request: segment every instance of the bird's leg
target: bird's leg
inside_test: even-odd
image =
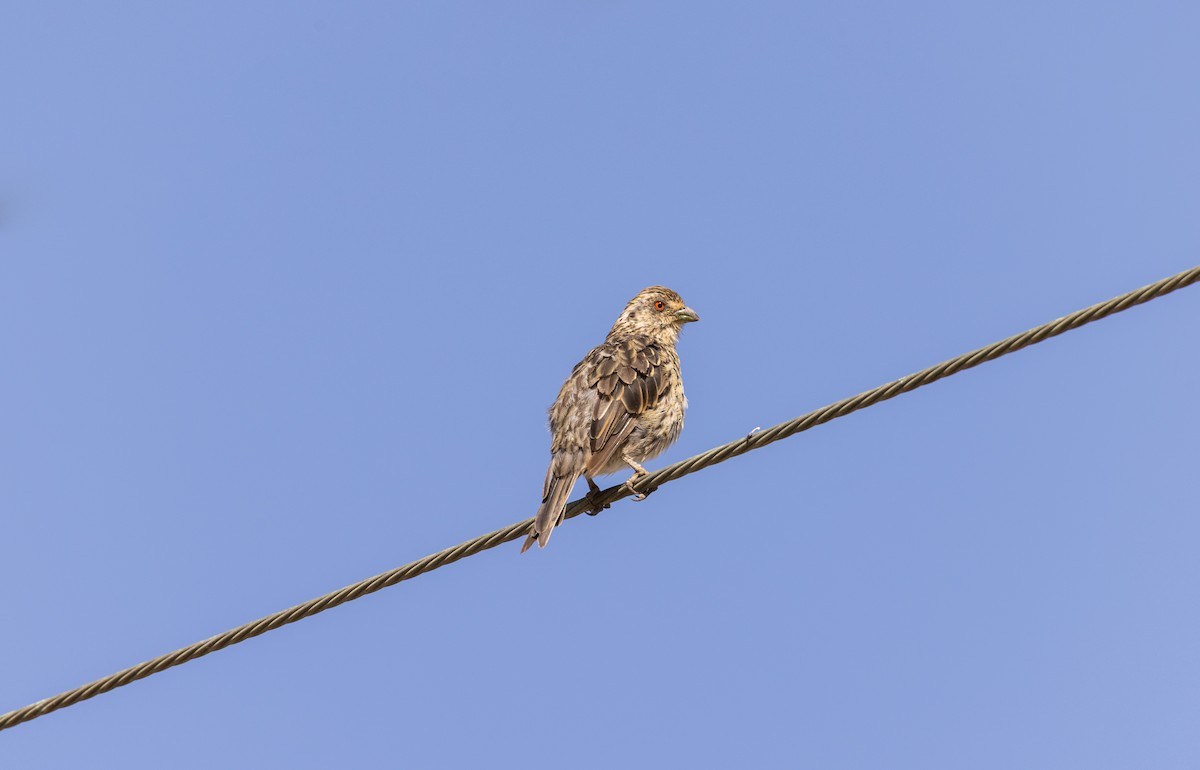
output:
[[[589,488],[586,498],[592,507],[587,511],[588,515],[593,516],[598,515],[601,511],[610,507],[610,504],[606,503],[602,504],[597,501],[595,496],[601,492],[601,488],[597,485],[591,477],[585,475],[585,480],[587,481]]]
[[[630,467],[634,469],[634,474],[624,483],[623,487],[632,494],[635,501],[645,500],[648,495],[656,490],[656,488],[649,489],[644,492],[639,492],[633,487],[634,482],[648,474],[644,467],[627,455],[623,455],[623,459]]]

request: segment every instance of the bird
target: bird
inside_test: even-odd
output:
[[[590,351],[571,371],[549,411],[551,459],[544,482],[541,503],[521,552],[528,550],[534,542],[545,548],[553,529],[562,521],[565,503],[581,474],[589,484],[589,500],[601,490],[592,478],[630,467],[634,473],[623,485],[640,501],[648,494],[636,491],[632,483],[648,474],[641,463],[658,456],[679,438],[687,408],[676,345],[682,326],[700,319],[676,292],[661,285],[645,288],[628,302],[602,343]]]

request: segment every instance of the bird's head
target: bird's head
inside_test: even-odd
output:
[[[614,325],[612,332],[619,332],[645,334],[657,340],[673,343],[677,340],[680,329],[686,323],[700,320],[698,314],[686,305],[677,293],[663,286],[652,286],[641,291],[630,301]]]

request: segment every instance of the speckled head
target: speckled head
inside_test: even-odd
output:
[[[644,334],[673,343],[677,338],[680,330],[684,324],[700,320],[698,314],[688,306],[676,292],[663,286],[651,286],[638,293],[627,305],[613,327],[613,332]]]

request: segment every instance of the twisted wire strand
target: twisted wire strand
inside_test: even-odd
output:
[[[639,491],[649,491],[661,485],[915,389],[1159,297],[1200,281],[1200,265],[1172,276],[893,381],[655,471],[633,485]],[[49,698],[44,699],[0,716],[0,731],[9,728],[324,611],[497,546],[526,536],[532,521],[531,517],[394,569],[254,621]],[[632,494],[624,485],[616,485],[597,494],[595,502],[609,504]],[[567,505],[563,518],[570,519],[592,509],[593,503],[582,497]]]

